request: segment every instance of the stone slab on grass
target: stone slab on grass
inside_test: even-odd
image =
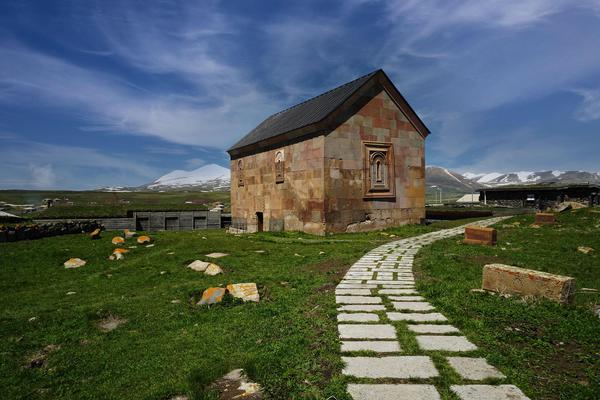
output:
[[[410,324],[407,326],[410,331],[417,333],[426,334],[439,334],[456,333],[460,332],[459,329],[451,325],[431,324],[416,324],[412,325]]]
[[[413,400],[440,400],[440,396],[434,385],[420,384],[349,384],[347,391],[354,400],[398,400],[402,399]]]
[[[386,324],[337,324],[341,339],[397,339],[395,328],[392,325]]]
[[[562,303],[571,303],[575,295],[575,279],[571,277],[557,275],[539,271],[527,269],[501,264],[489,264],[484,266],[483,271],[483,280],[482,289],[502,293],[514,294],[524,296],[533,296],[542,297]]]
[[[345,305],[338,308],[338,311],[364,311],[368,312],[373,311],[381,311],[385,310],[385,306],[382,304],[368,304],[364,305],[360,304],[353,304],[349,305]]]
[[[526,396],[524,395],[522,391],[513,385],[452,385],[451,390],[462,400],[531,400]]]
[[[345,375],[363,378],[395,378],[399,379],[422,378],[431,378],[439,375],[430,357],[424,356],[387,356],[383,357],[341,357],[346,366],[342,372]]]
[[[490,378],[505,378],[505,376],[493,366],[487,363],[485,358],[455,357],[446,357],[450,365],[463,379],[474,380],[482,380]]]
[[[447,321],[447,318],[440,313],[411,313],[391,312],[387,313],[388,318],[392,321],[405,321],[422,322],[426,322]]]
[[[435,351],[445,351],[460,352],[477,350],[477,347],[463,336],[449,336],[419,335],[415,337],[420,348],[424,350]]]
[[[407,295],[418,294],[418,292],[414,289],[405,289],[393,288],[389,288],[389,286],[383,285],[384,289],[379,290],[380,295],[381,294],[394,295]]]
[[[380,297],[372,296],[336,296],[336,303],[341,304],[377,304],[382,303],[382,299]]]
[[[337,295],[366,295],[368,296],[372,294],[370,289],[352,289],[336,288],[335,293]]]
[[[379,317],[377,314],[369,313],[339,313],[337,317],[338,322],[375,322],[379,321]]]
[[[426,300],[421,296],[412,296],[408,295],[406,296],[389,296],[390,300],[397,301],[409,301],[407,302],[414,301],[421,301]]]
[[[420,311],[430,311],[435,309],[430,303],[426,302],[419,302],[403,301],[401,302],[394,302],[392,303],[395,309],[397,310]]]
[[[377,287],[377,285],[359,284],[355,284],[341,283],[335,288],[340,289],[372,289]]]
[[[341,350],[342,352],[365,351],[371,351],[380,353],[399,352],[401,351],[400,344],[396,341],[342,341]]]
[[[219,258],[224,257],[230,255],[226,253],[215,252],[213,253],[206,254],[206,257],[215,258]]]

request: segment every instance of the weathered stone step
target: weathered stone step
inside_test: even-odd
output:
[[[348,384],[348,392],[354,400],[400,400],[404,399],[409,400],[439,400],[440,396],[434,385],[416,384]]]
[[[425,379],[435,377],[439,375],[430,357],[424,356],[388,356],[384,357],[341,357],[346,366],[342,372],[345,375],[353,376],[363,378],[394,378],[403,379],[418,378]]]

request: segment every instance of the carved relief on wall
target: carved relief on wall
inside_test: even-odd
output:
[[[394,165],[393,148],[391,143],[378,143],[368,142],[364,144],[364,158],[365,162],[364,173],[365,198],[395,198],[394,177]]]
[[[244,186],[243,166],[243,162],[240,158],[237,163],[237,172],[238,182],[238,186]]]
[[[276,183],[280,183],[284,182],[284,163],[285,159],[284,158],[284,154],[283,150],[281,150],[276,153],[275,160],[275,181]]]

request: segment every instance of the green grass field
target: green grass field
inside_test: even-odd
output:
[[[219,230],[187,232],[162,232],[153,234],[156,247],[132,249],[123,261],[107,261],[114,246],[110,242],[112,234],[104,232],[101,240],[93,241],[82,235],[63,236],[32,241],[0,244],[0,296],[2,307],[0,327],[0,384],[5,399],[106,399],[110,398],[163,399],[177,393],[187,393],[200,399],[203,386],[234,367],[246,367],[253,378],[262,384],[270,399],[345,397],[337,333],[334,288],[350,265],[367,251],[391,239],[378,233],[334,235],[326,238],[291,233],[271,234],[267,233],[236,237]],[[259,304],[227,304],[209,308],[194,306],[189,300],[208,287],[233,282],[257,282],[263,298]],[[226,270],[223,276],[209,277],[184,267],[194,259],[210,260],[202,255],[216,251],[230,253],[217,261]],[[409,226],[387,230],[399,237],[417,235],[452,224]],[[125,318],[128,322],[108,334],[99,330],[96,323],[109,315]],[[61,347],[49,353],[42,367],[28,369],[28,365],[48,344]],[[89,263],[80,269],[66,270],[61,264],[70,257],[81,257]]]
[[[520,216],[498,225],[499,243],[494,247],[463,245],[459,237],[437,242],[420,252],[416,262],[417,284],[419,291],[471,340],[481,348],[476,354],[485,357],[508,377],[508,381],[518,386],[533,399],[600,399],[600,319],[591,310],[600,304],[600,209],[591,210],[579,210],[558,215],[558,225],[532,228],[533,216]],[[563,306],[547,301],[532,300],[524,301],[516,297],[508,298],[486,294],[471,293],[470,289],[481,287],[482,266],[490,263],[501,263],[575,277],[578,289],[574,306]],[[588,246],[596,249],[590,255],[577,252],[577,246]],[[458,377],[445,371],[442,378],[450,383],[458,382]],[[595,289],[596,291],[580,290],[583,288]]]
[[[23,215],[27,217],[36,218],[83,218],[106,217],[125,217],[128,210],[199,210],[211,208],[213,202],[223,202],[229,211],[230,196],[229,192],[208,192],[188,191],[166,192],[109,192],[87,191],[35,191],[13,190],[0,190],[0,200],[12,204],[34,204],[39,205],[43,199],[52,198],[68,199],[58,205],[46,210]],[[186,201],[191,201],[195,204],[186,204]],[[72,202],[72,205],[66,205],[67,201]]]

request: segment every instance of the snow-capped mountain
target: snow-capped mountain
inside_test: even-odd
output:
[[[427,186],[438,186],[445,190],[468,193],[483,187],[494,187],[506,185],[521,185],[550,184],[585,183],[600,184],[600,173],[580,171],[560,171],[556,170],[550,171],[523,171],[504,173],[495,172],[485,173],[476,173],[468,172],[463,174],[440,167],[428,166],[426,169],[426,182]]]
[[[155,190],[170,190],[186,188],[192,188],[211,191],[221,191],[230,189],[230,170],[215,164],[209,164],[191,171],[179,170],[175,170],[155,180],[153,183],[143,186],[144,189]]]

